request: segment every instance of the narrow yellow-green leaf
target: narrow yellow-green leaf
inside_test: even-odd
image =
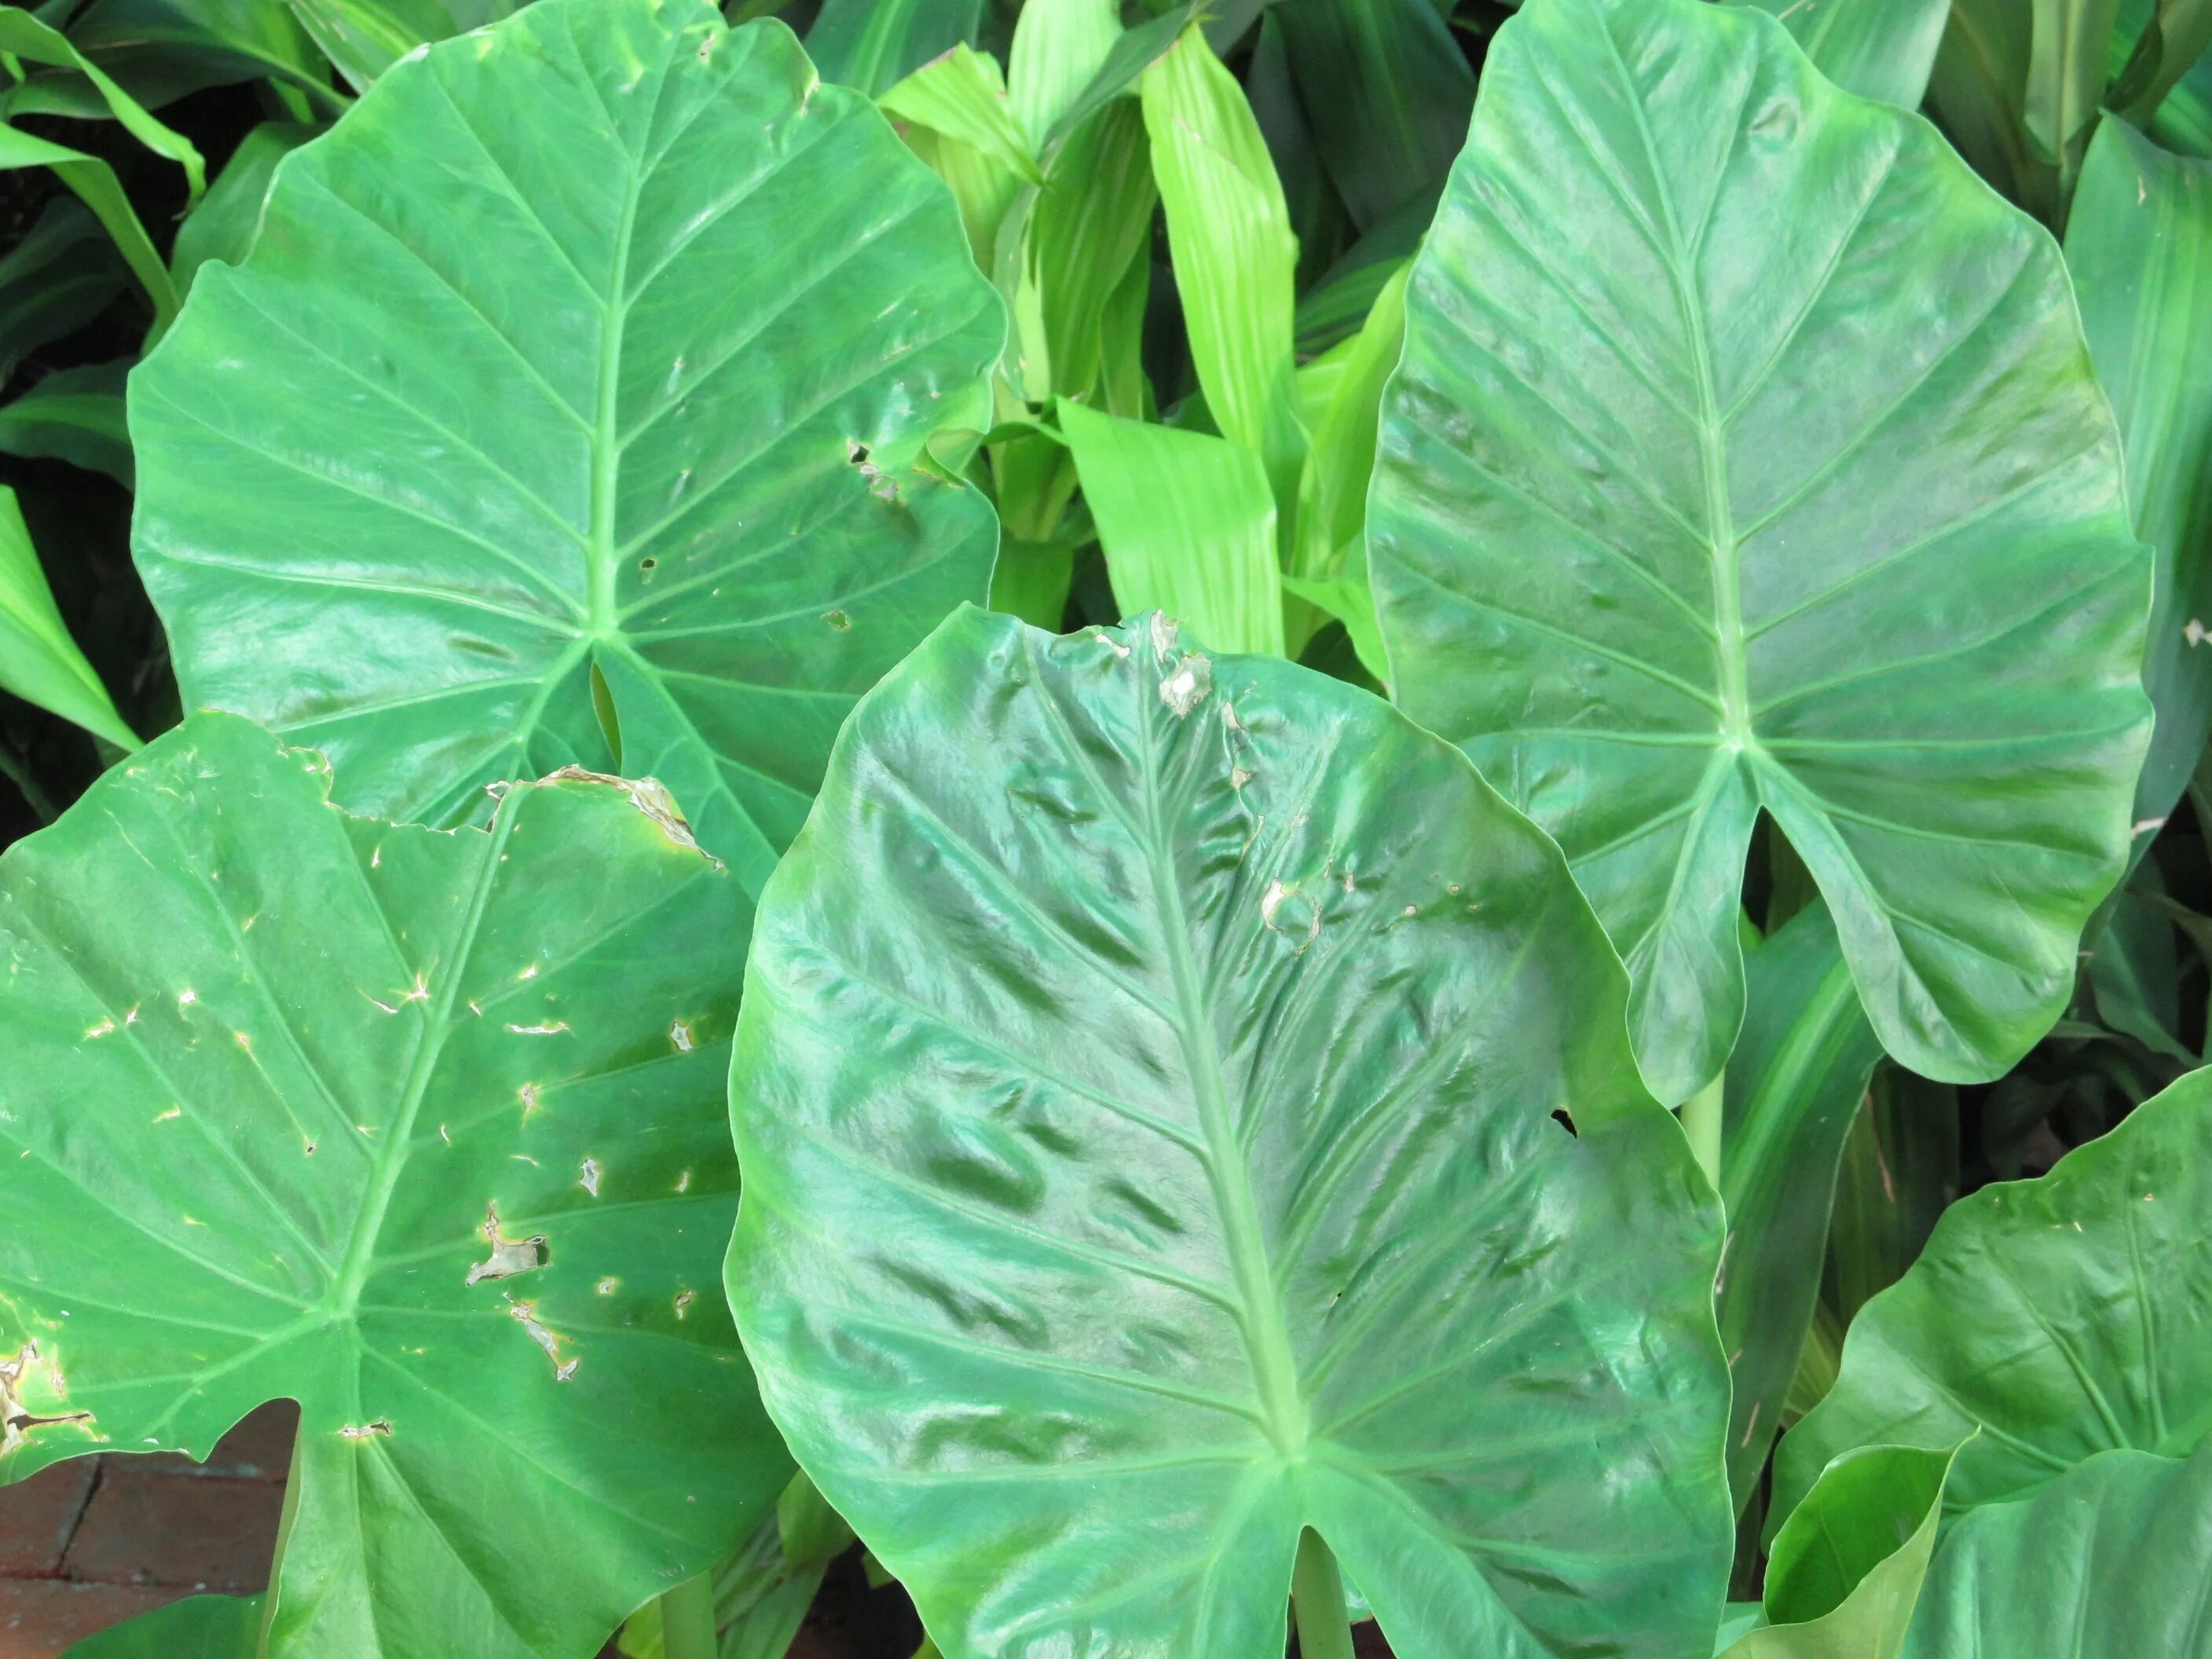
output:
[[[1105,64],[1122,33],[1115,0],[1026,0],[1015,25],[1009,58],[1009,96],[1012,110],[1034,146],[1041,149],[1056,123],[1074,104]]]
[[[13,490],[0,485],[0,687],[67,719],[125,750],[139,747],[137,738],[120,718],[100,679],[70,636],[52,598]]]
[[[881,95],[877,101],[887,113],[965,143],[1022,179],[1033,184],[1042,182],[1028,137],[1008,104],[1006,89],[996,61],[963,44],[915,70]]]
[[[49,168],[86,204],[104,227],[151,300],[155,312],[155,335],[163,332],[175,316],[178,303],[171,277],[108,162],[9,126],[0,125],[0,172],[41,166]]]
[[[1158,197],[1152,174],[1148,139],[1139,111],[1127,102],[1107,106],[1072,132],[1049,161],[1047,180],[1032,206],[1026,249],[1025,283],[1035,289],[1040,330],[1024,342],[1025,352],[1042,353],[1044,362],[1028,365],[1057,395],[1079,398],[1091,392],[1099,380],[1104,352],[1103,335],[1109,301],[1136,265],[1149,267],[1152,223]]]
[[[1346,549],[1364,533],[1367,487],[1373,469],[1382,392],[1401,354],[1404,338],[1404,294],[1409,267],[1401,265],[1385,283],[1358,334],[1349,343],[1331,398],[1317,423],[1301,480],[1294,570],[1302,576],[1325,577],[1340,574],[1346,562]]]
[[[149,150],[179,165],[186,175],[189,204],[198,202],[205,187],[204,163],[198,149],[189,140],[158,120],[58,31],[19,7],[0,5],[0,50],[26,60],[81,73],[88,80],[116,120]]]
[[[1177,618],[1211,649],[1285,655],[1280,579],[1275,552],[1275,510],[1266,477],[1255,454],[1218,437],[1108,416],[1065,401],[1058,410],[1104,551],[1116,601],[1125,617],[1157,609]]]
[[[1283,191],[1252,112],[1241,89],[1194,26],[1143,74],[1140,93],[1194,362],[1210,410],[1224,435],[1261,457],[1276,499],[1286,510],[1294,501],[1305,446],[1292,374],[1297,247]]]

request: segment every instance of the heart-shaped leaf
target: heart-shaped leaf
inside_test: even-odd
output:
[[[1662,1099],[1680,1101],[1719,1072],[1743,1009],[1736,919],[1746,842],[1762,807],[1782,826],[1830,902],[1858,991],[1885,1048],[1917,1073],[1980,1081],[2006,1071],[2056,1019],[2071,988],[2080,927],[2121,869],[2148,710],[2139,683],[2150,559],[2130,535],[2119,451],[2055,245],[1989,191],[1924,121],[1835,89],[1764,13],[1680,0],[1532,0],[1499,33],[1486,62],[1472,133],[1407,290],[1407,345],[1387,403],[1371,502],[1370,570],[1401,702],[1416,719],[1463,745],[1507,796],[1557,836],[1629,966],[1637,1053]]]
[[[820,83],[781,22],[726,31],[710,0],[543,0],[503,23],[393,66],[334,131],[281,167],[252,254],[238,269],[201,271],[187,319],[133,380],[131,421],[140,465],[137,553],[173,641],[186,705],[233,708],[330,754],[345,804],[397,818],[452,823],[477,812],[483,782],[576,764],[661,778],[750,892],[798,825],[850,702],[961,599],[986,593],[996,528],[976,493],[904,469],[928,430],[981,393],[1003,329],[1000,305],[969,258],[953,201],[862,98]]]
[[[207,1450],[254,1405],[282,1396],[301,1402],[300,1437],[276,1583],[270,1651],[324,1659],[583,1659],[639,1601],[720,1559],[775,1495],[789,1466],[760,1407],[714,1279],[736,1200],[722,1089],[747,907],[735,881],[696,848],[650,786],[580,777],[510,790],[489,830],[446,834],[348,817],[325,805],[325,765],[234,716],[202,714],[106,775],[62,821],[0,856],[0,1480],[94,1449]]]
[[[1164,618],[1055,640],[1009,618],[963,610],[855,710],[812,817],[769,887],[752,954],[731,1091],[746,1184],[727,1282],[771,1412],[824,1493],[912,1591],[939,1645],[956,1659],[1093,1653],[1278,1656],[1301,1529],[1320,1534],[1403,1655],[1681,1654],[1710,1639],[1731,1546],[1720,1440],[1728,1391],[1710,1306],[1717,1213],[1678,1131],[1641,1090],[1626,1040],[1620,970],[1553,845],[1486,787],[1462,757],[1363,690],[1273,658],[1201,655]]]
[[[2212,1344],[2204,1340],[2212,1292],[2212,1072],[2197,1071],[2139,1108],[2114,1130],[2069,1154],[2042,1179],[1990,1185],[1952,1206],[1905,1278],[1865,1305],[1850,1328],[1838,1381],[1820,1406],[1784,1438],[1776,1462],[1776,1514],[1786,1513],[1832,1458],[1857,1445],[1888,1443],[1939,1448],[1982,1430],[1960,1453],[1945,1498],[1953,1510],[2021,1498],[2098,1454],[2125,1448],[2182,1459],[2212,1436]]]

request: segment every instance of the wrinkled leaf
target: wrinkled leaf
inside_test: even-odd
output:
[[[1285,655],[1282,584],[1276,560],[1276,507],[1258,456],[1219,437],[1097,413],[1078,404],[1061,403],[1058,413],[1099,534],[1116,601],[1125,617],[1161,609],[1189,625],[1199,640],[1230,650]]]
[[[1492,46],[1471,138],[1407,289],[1407,349],[1387,404],[1370,513],[1370,568],[1401,701],[1416,720],[1456,741],[1561,843],[1630,967],[1638,1054],[1662,1099],[1683,1100],[1719,1070],[1741,1015],[1737,896],[1748,836],[1761,806],[1778,821],[1829,902],[1859,994],[1887,1051],[1926,1076],[1979,1081],[2005,1072],[2055,1020],[2068,998],[2081,927],[2121,870],[2148,712],[2138,679],[2150,560],[2129,533],[2118,447],[2055,246],[1987,191],[1925,123],[1832,88],[1763,13],[1679,0],[1530,0]]]
[[[2139,1108],[2115,1129],[2069,1153],[2041,1179],[1989,1185],[1950,1206],[1912,1268],[1851,1322],[1838,1382],[1820,1406],[1784,1438],[1776,1463],[1777,1511],[1786,1511],[1832,1457],[1872,1443],[1942,1447],[1983,1430],[1959,1455],[1946,1500],[1954,1510],[2022,1498],[2101,1452],[2124,1448],[2185,1457],[2212,1431],[2212,1346],[2201,1339],[2212,1304],[2212,1236],[2204,1226],[2212,1166],[2212,1073],[2197,1072]]]
[[[142,480],[134,533],[140,568],[168,626],[187,705],[238,708],[331,754],[346,805],[434,824],[480,817],[484,782],[576,763],[660,776],[750,891],[799,825],[845,709],[957,601],[986,592],[996,528],[976,494],[906,467],[930,428],[977,404],[1002,328],[997,304],[968,257],[952,201],[858,95],[821,85],[780,22],[726,31],[708,0],[541,0],[507,21],[392,69],[337,130],[285,162],[245,264],[202,269],[189,319],[134,377],[131,418]]]
[[[1678,1131],[1639,1089],[1625,1042],[1620,969],[1553,846],[1503,805],[1457,754],[1364,692],[1270,657],[1204,657],[1160,617],[1055,640],[1007,618],[963,611],[855,710],[810,824],[775,878],[755,940],[731,1095],[746,1182],[727,1283],[771,1410],[819,1487],[911,1592],[947,1659],[1098,1653],[1279,1656],[1300,1528],[1321,1534],[1401,1655],[1684,1654],[1711,1633],[1730,1551],[1718,1437],[1727,1392],[1708,1303],[1718,1218]]]
[[[136,749],[139,741],[117,712],[103,684],[71,637],[54,601],[13,489],[0,485],[0,687],[70,720],[121,748]]]
[[[268,1648],[289,1659],[523,1659],[587,1653],[641,1600],[716,1561],[772,1499],[789,1466],[765,1422],[713,1277],[738,1186],[721,1103],[747,906],[734,881],[690,842],[654,787],[582,776],[508,790],[491,829],[452,835],[344,816],[325,804],[326,763],[233,716],[203,714],[104,776],[62,821],[0,856],[1,1041],[14,1059],[0,1085],[0,1391],[8,1396],[0,1480],[99,1448],[179,1449],[198,1458],[254,1405],[289,1396],[302,1413]]]

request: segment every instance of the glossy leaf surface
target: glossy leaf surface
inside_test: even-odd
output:
[[[1982,1429],[1960,1453],[1946,1500],[1954,1510],[2021,1498],[2098,1454],[2124,1448],[2182,1458],[2212,1432],[2212,1346],[2203,1340],[2212,1302],[2212,1073],[2197,1072],[2140,1107],[2115,1129],[2070,1152],[2044,1178],[1988,1186],[1952,1206],[1905,1278],[1863,1309],[1849,1329],[1839,1379],[1821,1404],[1784,1439],[1776,1466],[1776,1510],[1784,1512],[1832,1456],[1870,1443],[1945,1446]]]
[[[1496,39],[1469,142],[1407,289],[1407,347],[1386,408],[1370,507],[1370,570],[1401,704],[1455,742],[1559,841],[1630,967],[1638,1054],[1662,1099],[1681,1100],[1718,1071],[1741,1014],[1736,902],[1747,841],[1760,806],[1779,823],[1828,899],[1861,997],[1887,1051],[1925,1075],[1962,1081],[2001,1074],[2055,1020],[2069,991],[2080,927],[2120,871],[2147,715],[2138,678],[2150,569],[2129,531],[2118,448],[2055,246],[1978,182],[1926,123],[1834,89],[1763,13],[1679,0],[1532,0]]]
[[[1710,1637],[1730,1547],[1718,1433],[1727,1389],[1708,1305],[1718,1218],[1677,1129],[1640,1091],[1625,1041],[1620,970],[1553,846],[1504,806],[1456,753],[1361,690],[1273,658],[1204,655],[1161,618],[1060,638],[963,610],[855,711],[811,821],[770,885],[752,953],[731,1096],[746,1184],[727,1282],[770,1409],[823,1492],[904,1583],[950,1659],[1063,1654],[1278,1656],[1300,1528],[1322,1535],[1401,1655],[1682,1654]]]
[[[339,128],[283,166],[246,262],[200,271],[188,320],[133,379],[138,561],[173,641],[186,706],[234,708],[330,753],[346,805],[441,824],[481,816],[483,783],[574,763],[659,776],[683,799],[702,839],[753,891],[799,822],[851,700],[961,599],[986,592],[996,527],[976,494],[904,469],[928,429],[980,392],[1002,330],[998,304],[969,259],[952,200],[862,99],[821,84],[781,23],[726,31],[708,0],[542,0],[507,21],[391,69]]]
[[[204,1595],[186,1597],[150,1613],[136,1616],[70,1646],[63,1659],[251,1659],[259,1634],[263,1598]]]
[[[290,1396],[302,1414],[268,1649],[293,1659],[584,1659],[640,1601],[720,1559],[782,1485],[789,1465],[760,1407],[714,1278],[736,1200],[721,1089],[744,933],[744,896],[643,786],[582,777],[509,790],[490,830],[447,834],[344,816],[326,805],[325,763],[231,715],[202,714],[107,774],[63,820],[0,857],[0,1037],[12,1061],[0,1084],[0,1480],[101,1447],[206,1453],[254,1405]]]

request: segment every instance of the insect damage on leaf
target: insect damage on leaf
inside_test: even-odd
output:
[[[545,783],[579,781],[605,785],[620,790],[637,810],[658,825],[672,843],[688,851],[698,852],[718,869],[724,867],[721,860],[700,848],[686,819],[682,815],[667,789],[654,778],[632,780],[569,764],[546,776]]]
[[[555,1379],[559,1382],[569,1381],[581,1364],[579,1358],[562,1359],[560,1346],[561,1340],[537,1318],[535,1303],[517,1301],[509,1297],[509,1313],[553,1363]]]
[[[27,1443],[30,1435],[38,1429],[61,1425],[91,1422],[94,1414],[83,1411],[41,1417],[25,1409],[21,1398],[22,1379],[27,1370],[41,1358],[36,1340],[27,1340],[13,1357],[0,1360],[0,1456],[7,1455]],[[49,1376],[56,1375],[49,1366]]]
[[[519,1239],[508,1239],[501,1231],[495,1204],[489,1205],[482,1228],[490,1249],[488,1260],[472,1265],[465,1282],[470,1287],[484,1281],[508,1278],[544,1267],[550,1256],[548,1237],[539,1234]]]

